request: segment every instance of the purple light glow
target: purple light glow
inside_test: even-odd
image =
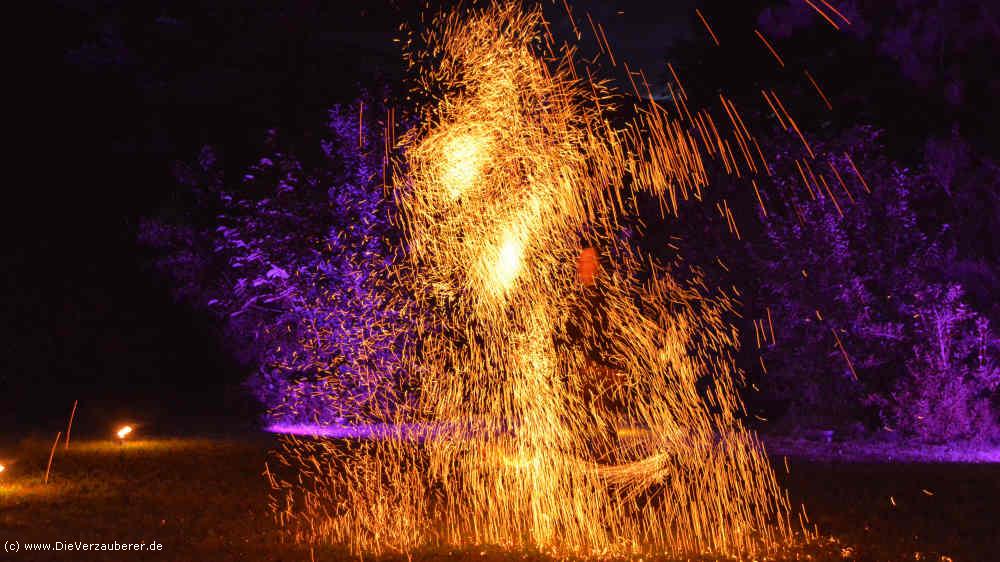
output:
[[[393,439],[407,439],[423,441],[429,438],[446,437],[452,439],[466,436],[474,430],[469,423],[448,422],[444,423],[377,424],[343,425],[330,425],[299,423],[275,423],[265,427],[266,431],[277,434],[342,439],[384,440]]]
[[[855,441],[824,443],[804,439],[769,437],[764,439],[765,448],[772,455],[803,458],[814,461],[825,462],[900,463],[947,463],[1000,464],[1000,444],[987,442],[958,442],[943,444],[925,444],[887,441]]]
[[[770,454],[806,458],[817,461],[856,462],[949,463],[973,463],[1000,464],[1000,445],[981,444],[939,445],[904,445],[896,443],[873,443],[869,442],[843,443],[831,447],[818,444],[810,441],[772,438],[765,440],[766,448]],[[298,423],[273,423],[264,429],[270,433],[333,439],[383,440],[388,439],[411,439],[423,441],[429,438],[442,437],[453,438],[466,436],[474,430],[471,423],[435,423],[336,425]]]
[[[401,438],[405,436],[420,436],[428,431],[425,427],[415,424],[410,424],[401,426],[382,424],[371,424],[351,426],[339,426],[308,424],[284,423],[275,423],[265,428],[268,432],[301,436],[322,437],[334,439],[382,439]]]

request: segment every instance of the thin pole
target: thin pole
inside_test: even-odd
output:
[[[54,455],[58,443],[61,436],[61,432],[57,432],[56,438],[51,449],[45,476],[44,483],[47,484],[49,480],[49,476]]]
[[[68,449],[70,442],[70,437],[71,429],[78,403],[78,400],[74,400],[73,406],[69,420],[66,434],[65,439],[65,449],[69,450]]]

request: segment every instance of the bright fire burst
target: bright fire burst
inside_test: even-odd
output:
[[[451,199],[457,199],[467,192],[478,180],[489,157],[488,152],[488,141],[484,136],[469,133],[451,135],[446,141],[441,160],[441,172],[440,181]]]
[[[119,440],[123,440],[127,437],[133,432],[133,428],[129,425],[125,425],[118,429],[116,433]]]
[[[739,336],[727,319],[735,313],[733,297],[707,287],[696,273],[683,282],[673,275],[675,264],[658,263],[634,249],[622,232],[640,227],[638,198],[653,199],[669,211],[707,185],[701,150],[717,155],[730,168],[737,160],[703,117],[696,134],[653,102],[637,108],[638,117],[626,128],[612,128],[606,115],[619,98],[606,83],[585,78],[571,48],[554,45],[540,10],[500,3],[487,8],[439,15],[422,38],[427,47],[410,54],[424,98],[434,99],[400,143],[403,155],[393,182],[407,239],[407,257],[394,274],[416,301],[407,313],[419,320],[417,336],[405,353],[411,397],[398,397],[401,405],[365,421],[379,428],[428,428],[360,442],[289,438],[271,477],[278,518],[299,540],[343,545],[358,554],[407,553],[423,547],[489,545],[588,556],[647,554],[741,554],[762,552],[784,543],[791,535],[787,503],[758,441],[742,426],[733,359]]]

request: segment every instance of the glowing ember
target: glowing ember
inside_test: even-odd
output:
[[[559,50],[547,34],[539,7],[525,12],[514,3],[439,17],[423,37],[428,47],[411,55],[422,89],[420,99],[432,98],[417,127],[402,137],[405,160],[395,173],[394,186],[407,239],[407,255],[390,277],[404,283],[416,302],[406,312],[419,320],[418,336],[405,352],[408,394],[362,423],[372,440],[350,443],[290,438],[270,469],[278,519],[298,540],[343,545],[358,554],[407,553],[425,546],[497,545],[587,556],[642,554],[739,554],[769,550],[790,537],[787,505],[758,441],[741,426],[732,360],[739,337],[729,321],[735,304],[727,294],[709,290],[695,271],[687,284],[674,279],[672,267],[635,252],[622,231],[637,222],[637,197],[653,198],[666,210],[705,187],[707,177],[695,137],[657,104],[638,108],[639,118],[624,129],[613,129],[604,113],[613,95],[604,83],[581,80],[571,48]],[[702,142],[730,167],[737,163],[727,144],[715,143],[702,128]],[[359,436],[363,431],[330,427],[313,433],[330,438]]]
[[[0,464],[0,473],[1,473],[5,472],[6,468],[7,467],[3,464]]]
[[[133,428],[129,425],[125,425],[118,429],[116,433],[118,439],[123,440],[133,432]]]

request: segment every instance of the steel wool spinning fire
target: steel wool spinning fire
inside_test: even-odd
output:
[[[643,554],[737,554],[767,550],[789,538],[788,506],[759,443],[741,424],[733,363],[738,333],[727,320],[734,311],[730,296],[706,286],[696,274],[681,282],[669,267],[637,252],[621,232],[637,222],[639,200],[657,200],[667,211],[707,186],[699,140],[657,104],[642,106],[630,126],[614,129],[606,116],[618,98],[608,84],[589,78],[569,47],[556,48],[540,10],[502,4],[437,17],[409,59],[426,103],[417,126],[400,139],[402,158],[392,179],[408,249],[392,276],[412,298],[407,314],[416,320],[416,335],[405,350],[408,393],[369,422],[384,429],[377,439],[354,442],[291,439],[278,459],[298,469],[296,480],[275,481],[278,518],[301,540],[344,545],[357,553],[411,552],[425,547],[490,545],[587,556]]]

